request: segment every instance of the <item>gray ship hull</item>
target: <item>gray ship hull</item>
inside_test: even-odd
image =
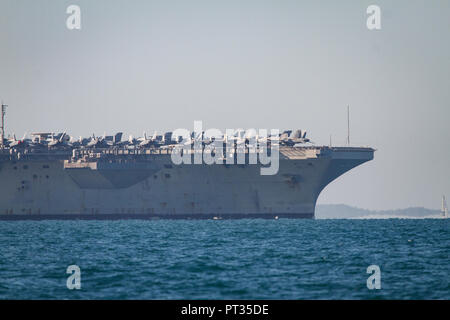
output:
[[[260,175],[260,165],[205,165],[173,165],[169,154],[149,155],[134,161],[94,161],[72,163],[68,160],[25,157],[17,161],[5,160],[0,161],[0,220],[34,219],[137,219],[176,218],[211,219],[244,218],[313,218],[317,198],[326,185],[347,171],[373,158],[374,149],[368,148],[336,148],[318,147],[309,149],[291,148],[280,149],[279,172],[275,175]]]

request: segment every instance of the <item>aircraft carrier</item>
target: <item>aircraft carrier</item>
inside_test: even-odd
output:
[[[121,140],[122,133],[110,136],[73,139],[65,133],[33,133],[32,139],[2,138],[0,149],[0,220],[40,219],[128,219],[175,218],[212,219],[243,218],[314,218],[316,200],[325,186],[347,171],[374,158],[374,149],[366,147],[338,147],[309,145],[305,132],[288,130],[277,138],[277,150],[279,154],[279,167],[277,173],[272,175],[261,175],[262,164],[250,164],[249,158],[253,151],[243,141],[244,164],[174,164],[171,156],[177,144],[169,141],[170,133],[137,139]],[[235,139],[232,150],[226,150],[228,157],[237,157],[239,145]],[[202,137],[202,149],[208,143]]]

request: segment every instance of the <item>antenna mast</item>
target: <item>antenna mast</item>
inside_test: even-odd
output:
[[[349,121],[350,123],[349,112],[349,104],[347,107],[347,127],[348,131],[347,138],[347,144],[349,147],[350,143],[350,125]]]
[[[0,145],[3,149],[4,145],[4,143],[5,127],[4,118],[5,120],[6,109],[7,105],[3,104],[3,102],[2,100],[1,107],[1,138]]]

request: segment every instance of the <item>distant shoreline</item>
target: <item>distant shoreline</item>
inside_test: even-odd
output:
[[[441,218],[440,210],[424,208],[425,207],[412,207],[403,209],[387,210],[371,210],[359,208],[343,204],[320,204],[316,206],[315,217],[317,219],[388,219],[390,218],[407,219]]]

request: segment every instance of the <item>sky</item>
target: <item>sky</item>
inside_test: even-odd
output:
[[[340,203],[376,210],[421,206],[438,209],[442,193],[450,197],[450,126],[450,1],[378,1],[291,1],[285,0],[209,1],[128,1],[98,0],[94,1],[2,0],[0,4],[0,97],[7,105],[7,133],[19,136],[36,131],[67,132],[74,136],[121,132],[141,137],[143,132],[168,131],[178,128],[193,130],[193,120],[202,120],[204,128],[251,128],[304,129],[317,145],[327,145],[344,145],[347,137],[347,105],[350,105],[350,139],[353,146],[370,146],[377,149],[374,160],[350,171],[326,187],[318,199],[319,204]],[[369,30],[366,25],[368,6],[375,4],[381,8],[381,30]],[[68,6],[74,4],[81,8],[81,30],[69,30],[66,25]]]

